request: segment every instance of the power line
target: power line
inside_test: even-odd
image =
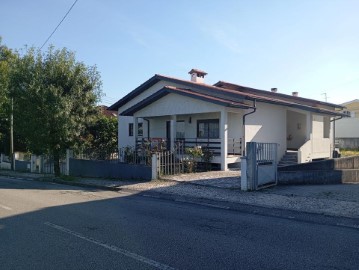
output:
[[[70,8],[62,19],[50,35],[43,44],[40,49],[40,51],[49,40],[52,36],[57,30],[62,23],[70,12],[74,6],[78,1],[79,0],[75,0],[71,7]]]

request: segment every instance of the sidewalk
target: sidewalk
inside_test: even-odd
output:
[[[0,175],[4,175],[19,178],[33,179],[57,182],[72,185],[79,185],[116,190],[130,190],[138,193],[148,191],[164,194],[181,196],[225,202],[235,203],[304,212],[351,218],[359,218],[359,185],[352,184],[332,185],[288,186],[279,186],[255,192],[244,192],[240,191],[236,182],[236,175],[234,172],[232,177],[220,177],[220,174],[217,179],[208,179],[204,178],[200,179],[190,176],[191,181],[183,181],[180,176],[167,180],[158,180],[147,182],[132,180],[111,180],[101,179],[79,178],[69,181],[65,181],[48,175],[44,175],[29,173],[23,173],[0,170]],[[228,185],[229,181],[234,181],[232,185]]]

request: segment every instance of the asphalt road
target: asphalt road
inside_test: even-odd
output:
[[[222,209],[197,204],[167,200],[149,197],[143,194],[94,190],[69,186],[0,177],[0,269],[237,269],[359,269],[359,228],[338,226],[300,220],[269,215]]]

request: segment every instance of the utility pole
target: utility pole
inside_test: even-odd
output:
[[[11,166],[11,170],[13,170],[15,169],[15,165],[14,148],[14,144],[13,127],[13,98],[11,98],[11,107],[10,124],[10,150]]]
[[[324,95],[325,102],[327,102],[327,93],[326,92],[321,94]]]

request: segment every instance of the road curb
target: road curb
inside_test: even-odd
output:
[[[261,204],[241,202],[231,202],[224,200],[216,199],[205,197],[195,197],[186,195],[166,193],[154,190],[138,190],[126,188],[105,186],[101,185],[81,183],[74,181],[69,181],[53,178],[44,177],[44,178],[13,176],[15,175],[3,174],[0,171],[0,175],[16,179],[22,179],[31,180],[39,182],[57,183],[58,184],[96,189],[119,192],[127,192],[147,197],[151,197],[159,199],[164,199],[174,201],[179,201],[183,202],[200,204],[204,206],[219,208],[230,210],[243,210],[242,207],[250,207],[278,211],[289,211],[295,213],[303,213],[315,215],[319,215],[325,217],[341,218],[355,220],[356,220],[359,225],[359,218],[335,214],[336,213],[324,213],[320,211],[311,211],[307,209],[303,210],[269,206]],[[183,185],[202,186],[197,184],[172,180],[160,179],[166,181],[175,182]]]

